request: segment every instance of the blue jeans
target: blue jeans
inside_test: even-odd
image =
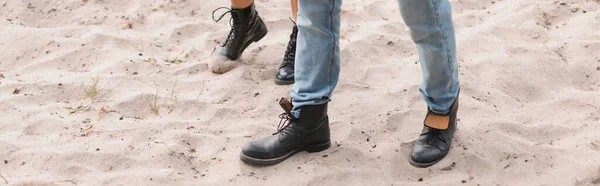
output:
[[[340,53],[339,42],[341,6],[342,0],[299,0],[299,10],[297,19],[298,33],[295,69],[295,84],[291,91],[294,107],[292,113],[295,117],[299,117],[302,106],[307,105],[319,105],[331,101],[332,93],[338,81],[340,69]],[[420,87],[421,94],[432,112],[439,114],[447,114],[457,96],[459,88],[455,36],[449,0],[398,0],[402,17],[410,29],[411,37],[416,44],[421,63],[423,74],[423,81]]]

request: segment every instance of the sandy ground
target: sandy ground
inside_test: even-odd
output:
[[[282,58],[292,25],[289,19],[289,1],[257,0],[257,6],[270,31],[266,38],[248,48],[236,69],[222,75],[212,74],[207,65],[216,45],[224,39],[230,28],[226,20],[215,24],[210,17],[213,9],[228,4],[221,0],[138,0],[118,1],[96,0],[0,0],[0,175],[0,185],[279,185],[283,183],[294,185],[600,185],[600,2],[594,0],[534,1],[510,0],[452,0],[459,48],[460,76],[462,83],[460,118],[453,149],[443,161],[427,169],[413,168],[408,162],[408,153],[421,128],[426,106],[418,93],[421,71],[415,48],[399,15],[396,2],[391,0],[344,1],[341,45],[342,61],[341,78],[330,108],[333,147],[316,154],[300,153],[279,165],[268,167],[253,167],[239,161],[240,148],[247,142],[273,133],[279,121],[277,99],[289,95],[290,86],[276,86],[273,82],[275,71]]]

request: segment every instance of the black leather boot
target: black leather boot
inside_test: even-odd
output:
[[[317,105],[303,106],[299,118],[295,118],[291,113],[292,105],[288,100],[282,98],[279,105],[284,109],[285,113],[281,114],[282,121],[276,133],[272,135],[259,140],[253,141],[244,146],[241,153],[241,159],[245,162],[252,164],[263,165],[271,165],[279,163],[299,152],[304,151],[308,151],[309,153],[322,151],[330,147],[330,134],[329,123],[327,113],[327,104]]]
[[[415,143],[410,156],[410,164],[416,167],[425,168],[435,164],[441,160],[447,155],[451,148],[452,141],[457,125],[457,114],[459,103],[457,96],[448,115],[439,115],[431,112],[428,107],[428,112],[424,124],[423,131]]]
[[[277,72],[275,79],[275,83],[279,85],[284,85],[293,84],[295,80],[294,77],[294,68],[296,48],[296,43],[298,31],[297,26],[294,26],[284,57],[282,62]]]
[[[231,60],[235,60],[239,58],[247,47],[252,43],[261,40],[268,32],[267,28],[255,9],[254,2],[248,8],[240,9],[221,7],[213,12],[213,19],[217,22],[223,18],[227,13],[231,13],[231,30],[226,40],[217,51],[218,54],[226,57]],[[214,13],[220,9],[227,9],[230,10],[226,12],[218,19],[214,19]]]

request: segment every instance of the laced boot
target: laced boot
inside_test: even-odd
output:
[[[225,7],[221,7],[213,11],[213,20],[217,22],[221,20],[226,14],[230,13],[231,17],[230,21],[231,29],[229,34],[225,41],[216,51],[218,55],[224,57],[229,60],[235,60],[239,58],[247,47],[252,43],[261,40],[266,35],[268,31],[266,26],[258,14],[253,3],[249,7],[242,9],[229,8]],[[214,72],[216,67],[217,73],[223,73],[232,69],[219,69],[222,64],[218,64],[218,59],[216,64],[212,64]],[[222,9],[227,9],[228,11],[224,13],[216,20],[214,16],[215,12]],[[225,64],[225,66],[229,66],[232,64]]]
[[[252,164],[263,165],[271,165],[279,163],[285,160],[295,154],[302,151],[308,151],[309,153],[322,151],[330,147],[330,134],[329,123],[327,113],[327,103],[320,105],[302,106],[299,118],[295,118],[291,113],[293,107],[290,101],[282,98],[279,103],[285,112],[280,115],[281,120],[276,133],[272,135],[249,143],[243,147],[241,154],[241,159],[245,162]]]
[[[294,74],[295,55],[296,51],[296,42],[297,38],[298,30],[297,26],[294,26],[293,29],[283,60],[281,64],[278,69],[275,79],[275,83],[279,85],[286,85],[295,83]]]
[[[458,95],[451,108],[451,111],[446,115],[440,115],[433,113],[428,107],[428,112],[424,122],[424,127],[421,134],[414,145],[410,157],[410,164],[416,167],[423,168],[428,167],[442,160],[450,151],[453,137],[457,126],[457,114],[459,103]]]

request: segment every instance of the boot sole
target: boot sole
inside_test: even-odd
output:
[[[413,161],[412,158],[409,158],[409,163],[413,166],[419,168],[426,168],[431,166],[435,164],[444,159],[445,156],[440,159],[432,162],[426,163],[418,163]]]
[[[288,85],[293,84],[296,82],[293,80],[284,80],[276,79],[274,80],[275,84],[280,85]]]
[[[322,151],[328,149],[331,145],[330,141],[328,141],[328,142],[320,144],[310,146],[300,149],[294,150],[280,157],[269,159],[262,159],[250,157],[242,153],[240,154],[241,160],[247,163],[258,165],[273,165],[282,162],[295,154],[299,152],[306,151],[310,153],[313,153]]]

